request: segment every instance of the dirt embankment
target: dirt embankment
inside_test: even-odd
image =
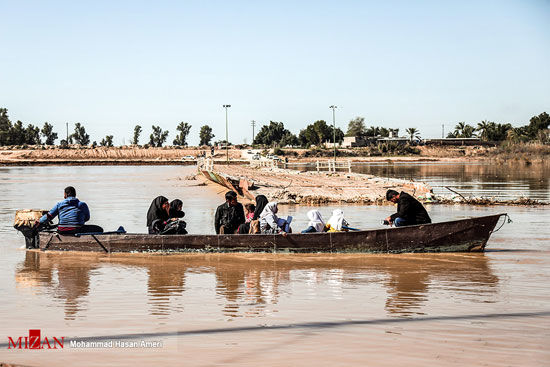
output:
[[[99,164],[172,164],[182,162],[182,158],[189,156],[194,157],[205,156],[221,163],[226,160],[226,151],[215,149],[213,157],[209,148],[191,147],[178,147],[146,148],[138,146],[104,147],[82,147],[75,145],[65,149],[55,146],[32,146],[21,149],[14,147],[0,147],[0,165],[36,165],[59,164]],[[393,155],[389,153],[373,155],[363,148],[346,149],[338,149],[339,160],[364,161],[464,161],[479,160],[520,161],[526,164],[535,163],[550,159],[550,146],[539,144],[506,144],[497,147],[475,146],[423,146],[415,147],[420,154],[398,155]],[[315,149],[284,149],[278,153],[291,162],[307,162],[328,160],[332,158],[332,151]],[[241,150],[234,148],[228,151],[229,159],[235,161],[248,156],[245,149]]]
[[[415,196],[424,203],[439,204],[461,204],[482,206],[495,205],[541,206],[550,204],[523,197],[510,200],[479,197],[465,197],[461,195],[434,195],[429,185],[425,183],[363,174],[335,172],[319,172],[315,171],[303,172],[272,167],[255,168],[248,166],[237,166],[215,165],[211,170],[218,175],[233,178],[237,183],[241,179],[245,179],[249,182],[253,182],[255,188],[249,191],[255,196],[263,194],[270,200],[285,204],[302,204],[353,203],[383,205],[390,205],[385,199],[385,194],[388,189],[393,189],[397,191],[405,191]],[[220,193],[228,190],[204,177],[213,177],[209,174],[205,175],[200,173],[196,176],[208,184],[222,188]]]
[[[73,164],[77,165],[84,164],[150,164],[155,165],[180,163],[184,157],[189,156],[196,157],[205,154],[209,157],[212,157],[210,150],[206,150],[197,148],[190,148],[182,149],[174,147],[152,148],[144,148],[138,147],[127,146],[123,147],[98,147],[94,148],[86,147],[75,147],[64,149],[53,147],[30,149],[0,149],[0,164],[7,165],[31,165],[54,164]],[[225,151],[215,150],[213,158],[217,160],[226,160]],[[240,150],[229,150],[230,159],[235,159],[240,158]],[[193,162],[192,158],[186,162]]]
[[[383,178],[370,175],[351,173],[305,172],[276,168],[252,168],[248,166],[235,166],[215,165],[213,171],[219,174],[236,178],[245,178],[253,182],[256,189],[250,191],[256,196],[262,194],[272,200],[287,204],[321,204],[335,202],[374,204],[385,204],[385,194],[388,189],[403,190],[424,198],[431,195],[431,187],[425,183],[388,178]]]

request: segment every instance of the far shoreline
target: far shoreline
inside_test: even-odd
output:
[[[0,147],[0,166],[38,166],[59,165],[68,166],[149,165],[195,165],[198,157],[205,157],[214,160],[214,164],[247,164],[251,162],[250,150],[263,154],[277,153],[280,159],[290,164],[324,162],[334,160],[333,149],[313,149],[293,148],[277,149],[230,148],[228,152],[222,149],[217,149],[212,152],[211,147],[169,147],[149,148],[138,146],[104,147],[89,147],[73,146],[66,148],[55,146],[24,146]],[[503,148],[472,146],[457,147],[449,146],[420,146],[417,154],[404,154],[370,155],[360,148],[347,149],[338,148],[336,161],[369,164],[367,163],[463,163],[484,162],[515,163],[529,165],[535,163],[544,163],[550,161],[550,147],[543,145],[528,145],[524,144]]]

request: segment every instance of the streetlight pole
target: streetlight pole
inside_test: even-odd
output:
[[[223,105],[223,108],[225,108],[226,116],[226,142],[225,146],[226,152],[226,164],[229,164],[228,153],[228,108],[232,106],[230,105]]]
[[[334,156],[334,168],[336,171],[336,145],[335,138],[336,134],[335,121],[335,110],[337,107],[336,105],[332,105],[328,107],[331,109],[332,109],[333,117],[333,138]]]
[[[251,122],[253,132],[252,136],[252,140],[251,145],[252,146],[254,145],[255,129],[256,122],[257,121],[253,120]]]

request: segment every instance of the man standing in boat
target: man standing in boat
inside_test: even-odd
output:
[[[46,214],[39,219],[39,224],[43,224],[54,219],[57,216],[59,216],[59,221],[57,229],[58,233],[63,234],[87,233],[94,232],[94,233],[103,232],[102,227],[95,225],[87,225],[84,223],[90,219],[90,212],[86,203],[78,200],[76,197],[76,191],[74,187],[69,186],[64,189],[64,200],[58,203]]]
[[[241,224],[245,223],[245,218],[243,206],[241,203],[237,202],[237,195],[235,191],[230,191],[225,194],[226,202],[217,208],[215,216],[215,228],[216,234],[234,234]]]
[[[400,193],[391,189],[386,192],[386,200],[397,204],[397,213],[395,213],[385,219],[389,225],[395,225],[396,227],[431,223],[431,220],[426,210],[422,204],[412,196],[404,192]]]

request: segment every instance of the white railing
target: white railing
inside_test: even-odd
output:
[[[211,158],[201,158],[197,159],[197,170],[202,170],[213,171],[214,163],[213,159]]]
[[[264,167],[273,168],[277,167],[277,163],[273,160],[251,160],[250,162],[250,166],[256,168]]]
[[[330,160],[326,161],[316,161],[316,166],[317,172],[328,170],[330,172],[336,172],[337,169],[347,169],[350,174],[351,172],[351,160],[343,161],[339,161]]]

